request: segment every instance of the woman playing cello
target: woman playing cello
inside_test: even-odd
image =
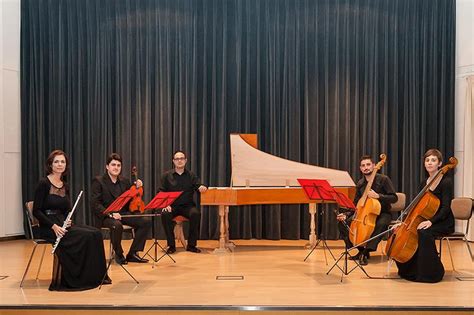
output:
[[[450,207],[451,201],[453,197],[453,187],[452,180],[446,175],[441,177],[431,185],[430,189],[432,194],[436,196],[440,201],[438,209],[432,218],[421,222],[417,225],[418,239],[418,246],[417,250],[411,259],[403,263],[397,262],[399,276],[410,281],[435,283],[441,281],[444,275],[444,269],[436,248],[435,241],[435,237],[447,234],[454,232],[454,217]],[[436,149],[430,149],[424,155],[424,165],[429,177],[420,183],[420,191],[424,187],[434,178],[442,164],[443,157],[440,151]]]

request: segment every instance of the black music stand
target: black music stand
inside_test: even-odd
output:
[[[143,256],[144,257],[148,255],[153,261],[153,266],[160,260],[165,256],[168,256],[175,264],[176,262],[172,256],[168,254],[166,250],[159,244],[155,227],[155,219],[157,216],[161,216],[161,213],[155,212],[159,209],[163,209],[171,205],[182,193],[181,191],[177,192],[160,192],[145,206],[145,210],[153,210],[152,221],[152,231],[154,242],[151,247],[147,250]],[[158,259],[158,246],[164,253]],[[151,256],[149,253],[152,248],[154,249],[154,256]]]
[[[363,267],[363,266],[358,263],[357,260],[353,260],[356,266],[349,270],[348,265],[348,256],[352,258],[353,256],[349,252],[367,243],[372,240],[382,236],[388,234],[399,225],[395,225],[390,228],[374,236],[372,236],[368,239],[358,244],[353,244],[353,247],[344,249],[345,250],[339,257],[335,262],[333,266],[328,270],[327,275],[336,267],[342,272],[341,279],[341,283],[343,279],[343,276],[348,275],[354,270],[358,267],[369,279],[391,279],[386,277],[373,277],[369,275]],[[351,205],[346,202],[349,201],[352,203],[345,195],[338,193],[337,197],[342,203],[343,208],[352,209],[356,208],[353,204]],[[340,267],[338,263],[344,258],[344,262],[343,267]],[[345,226],[349,233],[351,233],[350,227],[346,223]],[[392,279],[398,279],[397,277]]]
[[[337,201],[334,195],[336,192],[329,184],[326,180],[304,179],[297,179],[304,191],[307,196],[309,200],[321,200],[323,204],[325,201],[330,202]],[[311,249],[307,256],[305,257],[304,261],[306,261],[320,243],[322,243],[325,257],[326,257],[325,249],[327,249],[331,255],[334,260],[336,259],[332,252],[327,244],[324,234],[321,232],[319,237],[315,245]],[[326,265],[327,263],[327,257],[326,259]]]
[[[350,248],[346,248],[346,249],[339,257],[335,262],[333,266],[328,270],[327,275],[336,267],[342,272],[341,279],[341,283],[344,275],[348,275],[357,268],[360,268],[363,273],[370,279],[398,279],[400,278],[377,277],[373,277],[369,275],[366,271],[357,261],[358,260],[353,260],[356,266],[349,270],[348,265],[348,257],[354,257],[349,252],[359,247],[360,246],[365,244],[374,239],[381,237],[386,234],[390,233],[400,225],[396,224],[388,229],[376,235],[371,237],[363,242],[354,245]],[[343,267],[338,266],[339,261],[344,258],[344,263]]]
[[[117,212],[121,210],[125,204],[127,204],[132,197],[130,189],[123,193],[108,206],[103,212],[103,214],[108,214],[113,212]],[[110,256],[107,265],[106,271],[99,287],[100,290],[106,278],[111,265],[114,258],[115,250],[114,252],[113,248],[111,244],[112,251],[110,252]],[[123,264],[119,264],[122,269],[138,284],[139,284],[138,280],[125,268]],[[112,243],[112,233],[110,233],[110,240]]]

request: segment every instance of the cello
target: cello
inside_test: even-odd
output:
[[[405,263],[413,257],[418,248],[418,233],[417,228],[420,223],[424,221],[429,220],[435,215],[440,205],[440,201],[430,190],[433,185],[439,182],[444,174],[450,169],[454,169],[458,162],[454,156],[449,159],[450,163],[438,170],[432,180],[430,180],[409,205],[401,214],[402,221],[389,238],[386,245],[386,250],[387,256],[400,263]]]
[[[375,228],[376,221],[381,211],[381,204],[377,199],[369,198],[368,194],[371,189],[377,172],[386,162],[386,154],[380,154],[380,160],[376,165],[368,180],[368,182],[362,196],[357,203],[355,214],[350,226],[349,238],[353,245],[359,244],[364,242],[370,238]]]
[[[143,200],[142,201],[143,193],[143,187],[138,187],[137,180],[138,182],[138,174],[137,167],[133,165],[132,170],[132,174],[135,183],[131,186],[130,191],[132,196],[133,196],[129,206],[129,210],[132,212],[137,212],[143,213],[145,210],[145,204]]]

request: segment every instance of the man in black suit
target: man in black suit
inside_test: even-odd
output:
[[[200,249],[196,247],[199,234],[199,227],[201,214],[194,201],[193,196],[196,191],[202,193],[206,192],[207,187],[201,184],[200,179],[192,172],[186,169],[187,158],[183,151],[177,150],[173,156],[173,160],[174,168],[166,172],[162,176],[159,191],[170,192],[182,191],[182,194],[169,206],[163,209],[161,218],[167,239],[168,248],[166,253],[171,254],[176,252],[175,239],[173,231],[173,223],[172,219],[177,216],[183,216],[189,219],[189,231],[188,244],[186,250],[195,253],[201,253]]]
[[[372,189],[367,193],[368,198],[376,199],[380,202],[381,208],[381,212],[377,217],[374,230],[371,236],[372,237],[386,231],[391,220],[391,204],[397,202],[398,198],[391,180],[388,176],[377,173],[372,184]],[[358,182],[356,188],[356,194],[353,203],[357,205],[363,195],[371,175],[374,171],[376,164],[370,155],[365,155],[360,158],[360,171],[363,176]],[[350,231],[348,230],[354,218],[353,210],[338,214],[337,219],[339,222],[338,226],[340,233],[346,244],[346,249],[351,248],[354,244],[350,241],[349,236]],[[357,255],[351,257],[350,259],[359,260],[359,265],[367,265],[370,257],[370,252],[376,251],[378,245],[382,238],[378,237],[358,247],[359,251]]]
[[[145,263],[149,260],[139,257],[138,252],[144,250],[145,243],[151,227],[151,220],[146,217],[130,217],[122,218],[122,215],[132,215],[128,208],[128,204],[123,207],[120,212],[105,214],[103,212],[114,200],[131,187],[131,183],[129,179],[121,176],[122,161],[121,157],[117,153],[113,153],[107,158],[105,175],[95,177],[92,183],[91,207],[100,224],[99,227],[106,227],[110,229],[112,245],[114,249],[116,262],[120,264],[126,264],[130,262]],[[135,231],[135,236],[129,251],[125,259],[121,244],[123,228],[123,224],[133,227]],[[136,184],[140,187],[144,184],[138,179]]]

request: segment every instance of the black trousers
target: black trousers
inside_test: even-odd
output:
[[[131,226],[134,230],[135,234],[133,241],[129,250],[129,253],[134,253],[139,251],[143,251],[146,241],[151,229],[152,223],[150,217],[129,217],[118,220],[111,218],[107,217],[102,221],[102,226],[110,229],[110,234],[112,245],[114,250],[117,255],[122,255],[124,251],[121,244],[122,239],[123,225]]]
[[[374,230],[371,237],[386,231],[392,219],[391,214],[387,213],[381,213],[377,218]],[[338,222],[338,228],[341,236],[345,242],[347,248],[353,247],[353,245],[349,238],[349,232],[342,222]],[[365,247],[367,251],[376,251],[378,245],[382,239],[382,237],[378,237],[368,242],[363,246],[358,247],[359,250],[363,250]],[[353,219],[353,215],[346,219],[346,222],[349,228]]]
[[[199,237],[199,228],[201,216],[200,212],[197,208],[193,206],[193,207],[173,209],[171,212],[162,212],[161,218],[163,227],[166,235],[167,241],[167,245],[171,247],[175,247],[174,225],[173,218],[177,216],[181,216],[185,217],[189,220],[189,224],[188,247],[195,247],[197,244],[197,240]]]

